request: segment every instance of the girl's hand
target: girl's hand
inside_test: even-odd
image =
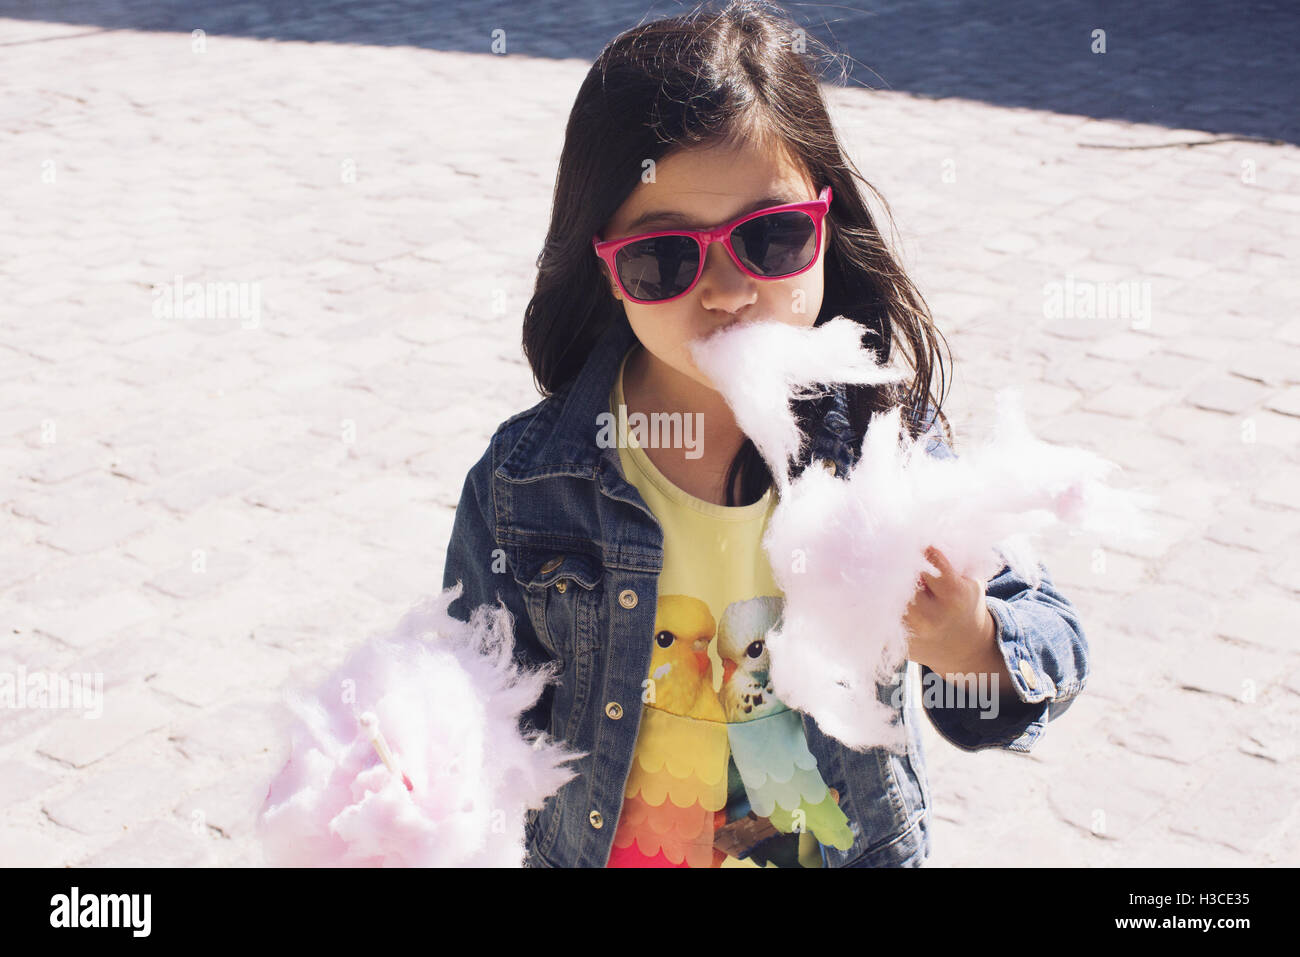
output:
[[[985,600],[986,582],[958,574],[938,548],[930,547],[925,555],[940,571],[938,577],[922,571],[917,590],[903,620],[909,632],[909,658],[940,674],[999,673],[1010,689],[1010,678],[996,642],[996,624]]]

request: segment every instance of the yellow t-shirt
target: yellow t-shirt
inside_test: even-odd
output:
[[[609,867],[822,866],[819,842],[847,850],[854,839],[847,820],[818,771],[805,739],[801,716],[775,698],[769,676],[764,636],[779,619],[783,600],[760,542],[777,497],[772,488],[756,503],[732,508],[700,500],[669,482],[638,444],[635,420],[623,431],[623,371],[636,343],[624,357],[611,393],[611,410],[619,424],[619,456],[626,479],[635,486],[662,526],[664,541],[650,672],[643,684],[643,714]]]

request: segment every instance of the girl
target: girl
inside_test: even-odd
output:
[[[841,314],[859,322],[884,362],[898,346],[915,376],[906,387],[839,387],[823,398],[796,403],[808,442],[800,462],[846,474],[874,412],[902,404],[913,438],[926,431],[930,454],[953,456],[947,421],[930,397],[939,337],[923,300],[891,254],[858,188],[865,182],[841,150],[796,26],[770,5],[744,0],[722,10],[647,23],[617,37],[596,59],[572,108],[559,165],[553,212],[523,330],[523,346],[544,400],[504,422],[466,478],[448,550],[443,588],[464,584],[451,613],[465,619],[477,605],[503,603],[514,614],[518,659],[525,665],[553,664],[557,678],[522,724],[562,739],[585,756],[571,765],[580,773],[527,819],[528,863],[540,866],[918,866],[929,853],[929,792],[914,709],[905,706],[905,668],[877,691],[907,728],[907,752],[849,750],[778,699],[769,678],[763,637],[779,619],[782,599],[760,543],[774,500],[772,474],[692,358],[686,343],[731,323],[763,319],[811,327]],[[1036,590],[1005,568],[988,583],[960,577],[939,553],[931,552],[940,576],[922,575],[908,615],[910,657],[922,670],[925,712],[944,738],[967,751],[999,746],[1025,752],[1081,689],[1087,677],[1087,645],[1075,611],[1046,574]],[[975,676],[995,693],[977,704],[954,703],[943,676]],[[684,425],[664,442],[634,426],[639,413]]]

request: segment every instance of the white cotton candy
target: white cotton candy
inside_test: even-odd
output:
[[[811,398],[825,393],[814,385],[835,383],[880,384],[900,380],[902,372],[879,365],[876,354],[861,345],[865,327],[839,316],[820,326],[815,337],[807,335],[804,329],[779,322],[741,322],[689,344],[698,368],[708,376],[729,404],[742,431],[749,437],[767,462],[780,488],[785,488],[788,462],[803,449],[802,437],[790,403],[794,399]],[[737,356],[744,354],[743,370],[737,366]]]
[[[460,584],[415,604],[390,633],[364,642],[313,693],[288,692],[293,747],[287,763],[272,782],[257,821],[265,859],[274,866],[521,866],[524,856],[524,817],[576,774],[562,763],[579,756],[544,738],[527,741],[517,728],[520,715],[537,701],[551,673],[544,670],[522,671],[512,662],[513,634],[508,611],[485,605],[473,611],[469,624],[448,616],[447,608],[462,592]]]
[[[902,751],[907,745],[895,708],[878,701],[877,682],[889,684],[907,656],[906,611],[916,592],[919,572],[939,573],[924,555],[930,545],[940,549],[960,575],[987,581],[1006,564],[1036,587],[1041,580],[1033,541],[1056,525],[1099,534],[1130,535],[1143,531],[1139,504],[1150,497],[1118,492],[1100,482],[1116,466],[1088,451],[1051,445],[1033,437],[1025,423],[1018,393],[1009,389],[998,394],[992,439],[952,460],[926,455],[927,438],[914,442],[901,429],[901,407],[874,416],[863,440],[860,460],[842,480],[814,466],[792,480],[787,473],[789,458],[800,446],[790,404],[811,383],[892,381],[897,376],[867,366],[875,357],[859,345],[860,326],[840,316],[816,329],[771,322],[739,324],[691,345],[698,366],[719,390],[769,466],[781,490],[763,544],[784,598],[783,617],[767,638],[773,686],[781,701],[812,716],[823,731],[853,748],[884,747]]]

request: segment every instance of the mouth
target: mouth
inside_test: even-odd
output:
[[[746,324],[751,320],[731,319],[720,325],[714,326],[702,335],[701,339],[713,339],[724,335],[734,330],[742,324]]]

